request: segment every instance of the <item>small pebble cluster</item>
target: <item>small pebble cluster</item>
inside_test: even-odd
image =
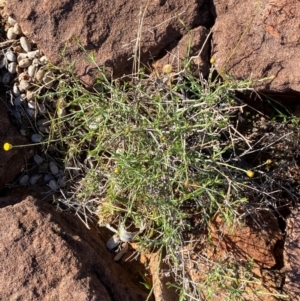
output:
[[[39,185],[48,184],[52,193],[56,191],[60,188],[64,188],[66,185],[66,176],[65,176],[62,168],[55,162],[46,156],[44,158],[36,154],[33,159],[34,159],[34,163],[33,168],[36,172],[32,173],[31,177],[27,172],[21,176],[18,181],[18,185]]]
[[[25,37],[19,24],[12,18],[8,16],[7,25],[7,40],[0,43],[1,54],[0,55],[0,82],[8,88],[9,101],[8,102],[12,117],[20,129],[20,134],[29,137],[33,143],[42,143],[47,136],[50,130],[50,122],[49,117],[56,108],[56,100],[51,100],[47,103],[38,99],[38,96],[52,88],[56,81],[54,73],[48,67],[48,60],[32,41]],[[50,188],[50,191],[54,192],[66,186],[66,178],[62,167],[49,156],[46,154],[42,157],[35,154],[33,166],[22,175],[18,181],[18,185],[43,185],[47,184]]]
[[[46,118],[48,110],[43,102],[39,102],[36,98],[41,92],[52,88],[55,81],[55,77],[53,72],[47,69],[48,60],[36,46],[24,36],[18,23],[9,16],[8,23],[7,36],[8,40],[0,44],[2,54],[0,58],[1,80],[2,84],[11,87],[11,97],[12,111],[19,123],[24,125],[20,130],[21,135],[26,136],[31,135],[31,140],[36,143],[42,141],[43,135],[49,133],[50,122]],[[34,119],[37,127],[32,134],[26,125],[28,124],[28,119]],[[22,119],[27,119],[24,123]]]

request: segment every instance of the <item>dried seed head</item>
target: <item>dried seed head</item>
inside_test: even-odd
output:
[[[172,65],[170,64],[165,64],[162,69],[162,72],[166,74],[170,74],[172,71]]]

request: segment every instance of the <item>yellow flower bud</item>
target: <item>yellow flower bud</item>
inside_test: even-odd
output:
[[[4,142],[3,149],[6,151],[8,151],[12,149],[13,147],[13,145],[7,142],[5,144]]]
[[[272,163],[272,161],[273,160],[270,159],[266,160],[266,164],[268,164],[268,165]]]
[[[210,60],[210,63],[213,65],[215,62],[215,58],[212,57]]]
[[[250,178],[254,177],[254,172],[251,170],[247,170],[249,171],[246,171],[247,176]]]

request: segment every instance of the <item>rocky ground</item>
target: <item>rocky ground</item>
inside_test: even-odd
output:
[[[91,85],[97,72],[85,59],[73,39],[78,38],[88,51],[95,51],[95,59],[99,65],[106,65],[109,73],[115,77],[131,73],[133,63],[129,60],[135,47],[139,47],[141,64],[160,70],[167,62],[176,66],[186,55],[186,42],[193,37],[190,54],[195,69],[207,77],[210,65],[208,60],[213,55],[218,73],[229,72],[238,79],[251,76],[257,88],[263,93],[275,96],[284,104],[286,98],[297,115],[297,100],[300,90],[300,79],[298,57],[299,38],[294,31],[300,23],[298,1],[263,1],[256,3],[223,4],[219,1],[198,1],[193,4],[188,1],[151,1],[144,12],[135,2],[104,4],[87,1],[54,1],[41,5],[39,1],[8,0],[6,9],[2,1],[2,59],[10,49],[15,55],[24,53],[24,58],[8,60],[7,65],[16,62],[16,75],[4,67],[1,72],[2,88],[0,140],[1,145],[8,141],[13,145],[23,145],[35,142],[31,126],[24,127],[24,115],[20,126],[11,110],[19,94],[26,107],[26,117],[33,112],[36,121],[42,120],[43,108],[30,106],[30,94],[42,92],[34,88],[37,83],[36,72],[42,69],[44,78],[40,79],[45,90],[50,88],[43,53],[51,63],[59,65],[75,61],[74,71],[84,84]],[[175,281],[170,274],[159,272],[167,269],[155,253],[137,252],[139,246],[132,242],[126,255],[116,262],[114,252],[107,249],[106,243],[111,235],[110,231],[90,223],[91,231],[73,214],[57,210],[55,205],[51,205],[54,192],[63,187],[63,172],[56,158],[44,156],[36,146],[22,148],[14,148],[9,152],[0,149],[0,218],[1,222],[0,239],[0,300],[146,300],[149,293],[148,284],[154,291],[148,300],[178,300],[175,289],[167,289],[167,283]],[[197,282],[204,278],[209,265],[203,263],[202,254],[206,255],[206,261],[222,261],[225,257],[230,265],[232,257],[239,262],[254,261],[251,270],[262,283],[250,283],[245,289],[244,300],[279,300],[288,295],[291,300],[297,300],[300,290],[298,255],[299,245],[299,234],[298,201],[285,194],[285,200],[278,200],[279,213],[275,215],[267,211],[258,214],[256,218],[261,222],[259,227],[249,220],[245,225],[235,225],[233,232],[219,216],[215,216],[210,225],[211,241],[207,242],[202,233],[197,233],[197,219],[193,220],[195,230],[188,234],[190,243],[186,248],[187,259],[191,260],[187,272],[192,280]],[[298,138],[295,134],[292,138],[294,144],[279,145],[273,155],[279,161],[297,153]],[[31,64],[20,68],[20,61],[28,58],[28,53],[19,41],[25,35],[32,44],[33,51],[42,51],[35,57],[29,58]],[[285,177],[290,178],[295,188],[300,184],[299,160],[292,167],[283,171]],[[16,41],[7,43],[7,29],[16,26],[8,21],[8,15],[18,21],[23,33],[8,38]],[[273,129],[260,123],[258,134],[284,135],[281,129]],[[270,108],[243,94],[244,99],[271,116]],[[34,179],[38,159],[37,155],[41,156],[46,171],[39,171],[39,178]],[[144,19],[141,38],[137,33],[137,19],[142,15]],[[60,54],[67,41],[70,47],[66,48],[63,63]],[[34,76],[30,76],[30,67],[37,58]],[[40,122],[38,130],[47,132],[48,125]],[[15,83],[21,93],[10,94]],[[20,89],[21,80],[28,82],[28,88]],[[259,298],[252,293],[256,290],[265,291]],[[5,82],[7,70],[11,77]],[[265,81],[254,81],[264,76]],[[281,203],[290,204],[280,209]],[[23,176],[29,174],[28,179],[24,180]],[[185,28],[191,29],[187,35]]]

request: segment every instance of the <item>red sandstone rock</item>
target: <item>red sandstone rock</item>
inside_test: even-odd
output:
[[[255,223],[251,226],[240,224],[236,224],[234,228],[229,228],[220,216],[216,216],[210,223],[210,232],[213,243],[220,258],[222,253],[231,254],[237,259],[245,262],[250,259],[253,259],[256,266],[260,268],[270,268],[276,264],[274,253],[274,248],[277,241],[283,238],[276,219],[271,213],[264,212],[263,218],[264,224],[264,230],[263,228],[255,229]]]
[[[85,300],[105,301],[110,300],[135,301],[144,301],[148,295],[131,282],[125,272],[120,265],[113,261],[113,257],[107,250],[104,243],[93,235],[74,215],[58,212],[51,206],[45,202],[28,197],[24,200],[17,197],[0,198],[0,300],[74,300],[78,301]]]
[[[167,275],[164,274],[164,270],[168,271],[169,268],[167,264],[162,261],[159,254],[157,253],[149,257],[149,268],[151,272],[152,276],[153,286],[153,293],[155,297],[155,301],[164,301],[169,300],[176,301],[180,300],[180,299],[175,289],[171,287],[170,289],[169,285],[170,283],[174,283],[174,279],[167,273]]]
[[[213,28],[213,37],[212,48],[218,72],[226,72],[238,79],[244,79],[249,78],[256,80],[274,76],[274,79],[256,83],[256,87],[263,91],[284,92],[296,91],[300,93],[300,64],[299,57],[300,53],[299,49],[300,37],[299,33],[300,21],[300,2],[295,0],[280,0],[248,1],[244,0],[240,1],[226,1],[218,0],[214,2],[216,13],[216,22]]]
[[[22,145],[30,143],[25,137],[22,137],[10,120],[8,116],[7,109],[3,102],[0,101],[0,160],[0,190],[7,184],[11,184],[15,179],[22,171],[25,168],[28,161],[34,154],[32,148],[28,147],[24,148],[14,148],[7,152],[3,150],[3,145],[6,141],[14,145]]]
[[[132,58],[138,47],[140,51],[141,65],[146,64],[152,59],[162,55],[163,50],[176,46],[178,40],[191,29],[209,23],[209,9],[205,1],[173,0],[136,1],[132,0],[124,1],[114,1],[62,0],[45,1],[33,0],[9,0],[6,7],[7,13],[18,21],[25,35],[34,40],[52,63],[57,64],[62,63],[61,52],[67,46],[65,50],[65,58],[68,63],[75,62],[74,71],[83,82],[91,84],[92,80],[90,76],[98,73],[95,66],[86,60],[86,56],[74,39],[78,39],[87,52],[95,51],[95,60],[99,66],[106,66],[113,69],[114,77],[132,73],[133,62]],[[139,29],[141,34],[140,39],[138,33]]]
[[[208,35],[209,30],[202,26],[200,26],[190,31],[189,34],[184,35],[177,45],[162,58],[153,64],[155,69],[160,72],[165,64],[171,64],[173,68],[174,72],[178,72],[183,69],[181,68],[188,63],[190,63],[191,67],[195,74],[201,73],[205,78],[209,73],[209,42],[205,41]],[[187,58],[190,58],[190,62],[187,61]]]
[[[146,279],[151,286],[153,290],[153,294],[155,298],[155,301],[164,301],[169,300],[176,301],[180,300],[178,292],[174,287],[170,287],[170,284],[176,283],[170,272],[170,267],[162,258],[164,258],[164,254],[162,257],[159,252],[156,253],[154,252],[149,254],[141,253],[140,262],[149,268],[150,275],[151,275],[150,279]],[[139,246],[134,244],[134,249],[138,250]]]

